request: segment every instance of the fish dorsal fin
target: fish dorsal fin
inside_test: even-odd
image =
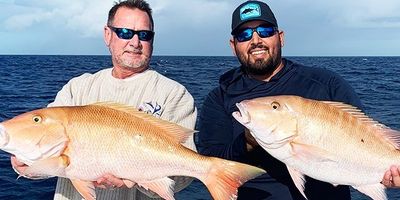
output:
[[[155,117],[151,115],[138,110],[137,108],[127,105],[117,103],[109,102],[101,102],[93,104],[90,105],[107,107],[109,108],[127,113],[132,115],[154,125],[159,127],[164,130],[167,135],[173,140],[179,143],[185,143],[195,132],[195,130],[192,130],[171,122],[161,119]]]
[[[377,136],[390,144],[396,149],[400,150],[400,132],[392,129],[376,121],[369,117],[359,109],[353,106],[344,103],[338,102],[326,101],[322,101],[325,103],[335,107],[341,110],[350,114],[358,119],[363,123],[365,123],[377,130],[373,133],[377,135]]]
[[[88,105],[89,106],[98,106],[107,107],[112,109],[117,110],[128,113],[133,113],[138,112],[140,111],[136,108],[132,106],[122,104],[113,102],[99,102]]]

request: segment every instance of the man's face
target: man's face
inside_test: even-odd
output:
[[[240,42],[234,38],[230,41],[232,49],[242,65],[242,66],[246,72],[253,75],[270,76],[281,63],[281,49],[283,45],[283,32],[279,31],[273,35],[269,37],[261,38],[257,32],[253,32],[251,40]],[[242,25],[238,30],[242,30],[246,28],[255,28],[261,25],[265,26],[265,22],[261,21],[251,21]]]
[[[111,54],[114,67],[126,69],[136,71],[142,71],[148,68],[153,48],[153,40],[147,41],[140,41],[136,33],[131,39],[124,39],[118,38],[117,34],[110,29],[109,27],[105,27],[105,36],[104,36],[106,44],[109,48]],[[152,27],[150,19],[146,12],[142,11],[138,9],[132,9],[124,7],[120,7],[116,12],[112,26],[118,28],[126,28],[134,30],[152,30]]]

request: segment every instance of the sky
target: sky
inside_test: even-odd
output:
[[[283,49],[283,56],[400,56],[400,0],[394,0],[269,0],[265,1],[274,12],[279,24],[279,28],[285,32],[285,45]],[[0,54],[68,55],[108,55],[109,51],[104,44],[103,35],[103,28],[106,22],[109,8],[114,4],[114,0],[0,0]],[[237,0],[147,0],[153,10],[153,15],[155,23],[155,32],[154,55],[199,56],[233,56],[232,52],[229,46],[231,20],[231,16],[234,9],[244,1]]]

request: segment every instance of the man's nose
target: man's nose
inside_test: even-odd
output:
[[[138,36],[136,33],[129,41],[129,45],[133,46],[135,48],[139,48],[141,45],[141,41],[140,41]]]
[[[254,30],[251,41],[253,44],[258,44],[259,43],[261,39],[257,32],[255,31]]]

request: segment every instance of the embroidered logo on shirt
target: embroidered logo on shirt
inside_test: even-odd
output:
[[[138,107],[139,111],[142,111],[148,114],[150,114],[156,117],[160,117],[161,116],[162,108],[157,102],[153,102],[149,101],[151,102],[145,102],[141,105]]]

